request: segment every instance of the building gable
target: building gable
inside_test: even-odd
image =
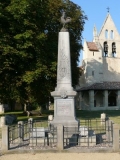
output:
[[[116,27],[109,13],[108,12],[107,18],[106,16],[105,22],[104,22],[100,32],[98,36],[100,41],[100,39],[111,40],[109,39],[113,40],[111,39],[120,40],[120,37],[119,32],[118,32]]]

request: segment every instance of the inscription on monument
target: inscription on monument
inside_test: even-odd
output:
[[[59,67],[59,77],[60,79],[65,77],[68,73],[68,60],[65,54],[64,55],[64,50],[63,49],[59,52],[61,52],[61,58],[60,63],[58,67]]]
[[[63,42],[62,43],[62,49],[60,49],[60,61],[58,67],[58,72],[59,72],[58,76],[58,80],[60,80],[65,77],[71,78],[70,77],[70,72],[69,74],[70,67],[69,63],[70,63],[68,59],[68,56],[66,56],[65,49]]]
[[[63,101],[59,100],[57,102],[57,115],[61,116],[65,115],[63,116],[67,115],[65,116],[70,116],[71,115],[71,111],[72,101],[70,100],[61,100]]]

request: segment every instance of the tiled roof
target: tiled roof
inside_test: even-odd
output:
[[[90,51],[99,51],[95,43],[93,42],[86,42],[88,47]]]
[[[100,83],[95,83],[89,86],[83,87],[77,90],[77,91],[90,90],[120,90],[120,82],[102,82]]]

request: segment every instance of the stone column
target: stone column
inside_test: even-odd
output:
[[[18,130],[19,142],[20,144],[24,139],[24,125],[23,121],[19,121],[18,124]]]
[[[108,120],[105,121],[106,125],[105,123],[106,129],[106,140],[109,142],[111,142],[113,138],[113,122],[112,121],[108,119]]]
[[[104,109],[107,109],[108,107],[108,90],[105,90],[104,92],[104,96],[103,103]]]
[[[90,90],[89,93],[89,104],[90,110],[93,110],[94,108],[94,90]]]
[[[120,90],[118,90],[117,103],[118,108],[120,109]]]
[[[32,132],[33,128],[33,118],[29,118],[28,120],[29,132]]]
[[[2,104],[0,104],[0,113],[4,113],[4,105]]]
[[[2,149],[3,151],[7,151],[9,148],[9,142],[8,133],[9,135],[8,130],[8,126],[6,125],[2,127]]]
[[[118,124],[113,124],[113,149],[114,151],[118,151],[119,149],[119,129],[120,129]]]
[[[4,127],[2,126],[6,125],[6,123],[5,116],[1,116],[0,121],[0,127]]]
[[[59,124],[57,127],[57,138],[58,136],[57,141],[57,146],[58,150],[63,150],[64,148],[64,143],[63,130],[63,125]]]

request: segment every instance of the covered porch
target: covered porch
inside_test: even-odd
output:
[[[77,108],[84,110],[120,110],[120,82],[105,82],[101,83],[95,83],[89,86],[80,88],[81,89],[77,90],[78,94],[77,101]]]

